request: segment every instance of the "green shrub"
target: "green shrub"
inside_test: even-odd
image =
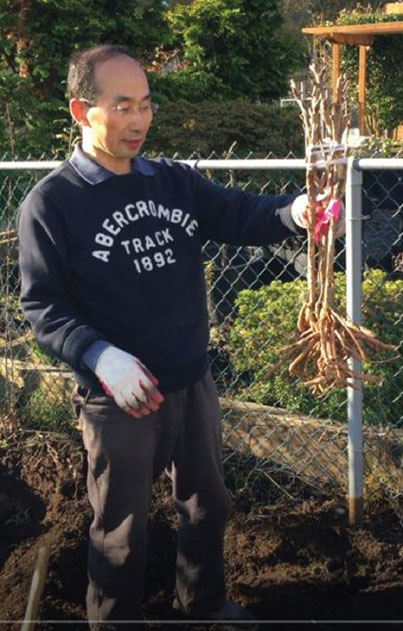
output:
[[[183,73],[186,79],[180,82],[181,90],[186,90],[189,100],[195,101],[197,97],[191,92],[194,87],[196,94],[208,83],[212,83],[214,87],[207,98],[220,100],[228,94],[230,99],[246,95],[253,100],[273,98],[277,98],[287,93],[289,80],[293,72],[299,69],[303,63],[305,47],[302,39],[282,29],[283,19],[279,0],[196,0],[186,3],[174,2],[166,14],[171,36],[171,45],[180,52],[180,59],[188,65],[174,73],[179,76]],[[172,83],[167,73],[161,83],[161,90],[164,90],[164,82]],[[191,81],[188,90],[186,80]]]
[[[218,77],[201,69],[197,71],[192,68],[186,67],[179,72],[173,72],[163,75],[152,72],[148,72],[148,79],[154,100],[160,103],[169,102],[173,103],[182,99],[194,103],[211,99],[217,102],[224,101],[233,98],[231,91]]]
[[[191,103],[185,100],[163,103],[155,118],[148,137],[146,149],[150,155],[163,154],[171,158],[175,153],[187,158],[192,152],[201,157],[206,158],[213,152],[218,156],[223,155],[236,142],[236,157],[244,157],[252,150],[255,157],[265,158],[270,152],[283,159],[290,151],[300,157],[304,155],[304,137],[297,108],[280,108],[279,106],[262,103],[254,103],[242,98],[222,103],[207,101],[199,103]]]
[[[289,283],[273,282],[257,291],[245,290],[240,292],[237,301],[237,313],[229,338],[229,352],[234,369],[244,377],[239,382],[237,395],[243,399],[342,421],[346,421],[346,389],[335,389],[322,399],[315,399],[300,378],[289,375],[287,361],[282,364],[278,349],[292,340],[295,334],[298,312],[306,294],[306,280],[296,280]],[[401,340],[401,329],[397,325],[401,319],[401,307],[403,296],[403,280],[390,281],[382,270],[373,269],[366,273],[362,284],[363,304],[362,323],[373,331],[378,338],[385,342],[398,345]],[[384,361],[392,356],[370,353],[371,363],[363,363],[363,371],[384,376],[384,385],[364,384],[364,402],[363,419],[366,424],[391,424],[397,426],[403,424],[403,371],[398,361]],[[345,308],[346,281],[344,273],[336,273],[335,278],[335,305],[344,312]],[[269,378],[266,374],[275,366],[280,366]],[[249,385],[244,385],[246,377]]]
[[[25,428],[51,431],[71,428],[73,423],[72,418],[73,414],[70,402],[66,400],[55,401],[55,399],[41,389],[38,389],[33,392],[25,399],[20,401],[18,407],[18,416],[23,422]]]

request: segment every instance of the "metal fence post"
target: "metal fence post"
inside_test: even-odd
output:
[[[346,191],[346,265],[347,287],[347,315],[354,324],[361,325],[361,288],[362,260],[361,249],[362,221],[362,171],[355,168],[355,162],[354,158],[349,158]],[[348,467],[349,489],[349,524],[356,524],[361,521],[363,512],[363,441],[362,413],[363,401],[361,380],[351,380],[355,387],[347,387],[348,409]],[[357,372],[361,372],[361,361],[350,359],[350,368]]]

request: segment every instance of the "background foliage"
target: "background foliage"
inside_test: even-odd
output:
[[[220,154],[236,142],[239,149],[265,156],[270,151],[279,156],[300,145],[301,133],[292,122],[287,134],[291,114],[275,107],[280,96],[287,96],[289,78],[303,76],[310,56],[306,53],[313,39],[301,36],[301,26],[328,20],[344,24],[401,19],[401,16],[380,14],[381,1],[368,0],[364,8],[353,0],[340,0],[330,3],[323,0],[178,0],[21,0],[2,0],[0,8],[0,144],[3,152],[22,158],[46,156],[61,160],[69,153],[74,138],[78,138],[78,130],[71,125],[65,82],[68,59],[75,50],[104,42],[120,43],[129,47],[142,61],[147,70],[154,97],[162,106],[146,149],[154,153],[195,151],[204,157],[213,150]],[[382,137],[403,120],[403,38],[399,36],[376,37],[368,65],[368,122],[372,135]],[[352,102],[357,103],[358,46],[344,46],[342,55],[343,67],[352,78]],[[217,133],[217,147],[211,146],[214,137],[213,122]]]
[[[75,50],[104,42],[120,43],[127,46],[141,59],[148,70],[156,101],[174,102],[180,99],[198,103],[204,100],[223,101],[241,96],[252,100],[277,97],[287,91],[288,79],[294,68],[302,62],[302,42],[297,43],[294,37],[281,31],[282,19],[279,9],[279,0],[197,0],[190,3],[172,2],[164,0],[35,0],[2,0],[0,7],[0,141],[3,150],[21,157],[46,155],[61,159],[68,153],[73,136],[65,91],[68,59]],[[178,60],[174,72],[166,72],[166,65],[172,57]]]
[[[30,155],[37,156],[43,153],[56,158],[62,157],[68,148],[71,131],[70,117],[65,93],[66,87],[67,62],[72,53],[78,49],[104,42],[117,42],[129,46],[137,54],[146,60],[151,59],[155,47],[167,37],[168,29],[163,17],[166,8],[163,0],[154,0],[150,6],[142,7],[134,0],[24,0],[2,0],[0,11],[0,140],[3,151],[11,151],[20,157]]]

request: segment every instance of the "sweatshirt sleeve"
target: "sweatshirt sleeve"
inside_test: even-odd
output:
[[[204,238],[233,245],[265,245],[273,243],[278,243],[293,234],[306,235],[306,230],[296,225],[291,214],[291,204],[300,193],[274,196],[254,194],[234,188],[226,188],[211,182],[194,171],[196,182],[196,193],[199,227]]]
[[[20,206],[17,221],[17,228],[19,240],[19,263],[21,279],[21,292],[20,297],[23,313],[32,326],[35,337],[41,346],[53,352],[57,357],[71,365],[74,370],[82,369],[81,358],[86,349],[95,341],[104,337],[85,322],[75,308],[72,293],[72,278],[69,266],[69,259],[65,232],[62,220],[53,203],[43,192],[33,189]]]

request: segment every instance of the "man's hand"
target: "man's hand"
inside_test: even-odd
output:
[[[307,194],[302,194],[295,199],[291,207],[291,213],[294,221],[297,225],[306,229],[308,226],[308,214],[309,202]],[[332,204],[334,204],[336,200],[332,200],[328,194],[318,195],[316,212],[318,219],[316,220],[322,224],[328,223],[330,219],[332,211]],[[338,215],[335,227],[335,237],[338,238],[345,234],[345,207],[341,199],[338,208]]]
[[[140,418],[158,410],[164,398],[155,386],[159,382],[146,367],[135,357],[113,346],[109,346],[100,354],[95,367],[95,373],[100,381],[106,393],[113,398],[119,407],[136,418]]]

